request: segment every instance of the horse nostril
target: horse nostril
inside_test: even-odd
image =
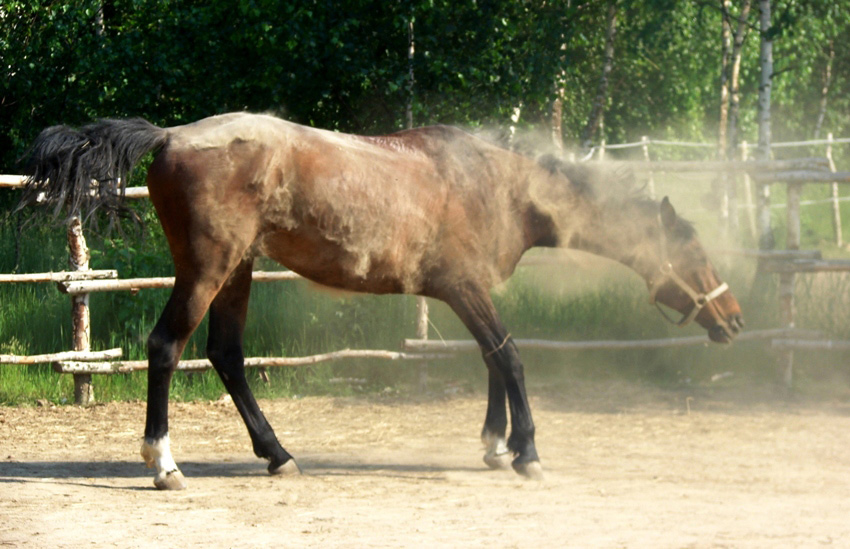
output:
[[[741,314],[736,314],[731,320],[730,325],[735,333],[737,333],[743,328],[745,324],[743,318]]]

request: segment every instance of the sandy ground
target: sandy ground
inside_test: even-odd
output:
[[[189,482],[188,491],[163,493],[153,489],[152,476],[138,456],[144,413],[143,403],[106,404],[84,409],[74,407],[0,408],[0,547],[396,547],[400,546],[491,547],[850,547],[850,404],[748,406],[683,395],[602,389],[590,395],[532,398],[545,481],[526,481],[509,472],[486,470],[478,437],[485,405],[483,395],[404,401],[398,398],[309,398],[260,402],[283,442],[305,472],[298,478],[268,477],[264,463],[253,457],[246,432],[230,402],[171,404],[171,435],[174,454]]]

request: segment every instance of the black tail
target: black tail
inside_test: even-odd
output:
[[[64,205],[69,216],[81,213],[89,215],[99,208],[111,214],[127,213],[123,203],[124,187],[134,166],[145,154],[161,147],[168,140],[166,131],[142,119],[104,120],[76,129],[66,126],[53,126],[42,131],[30,149],[26,166],[27,181],[19,208],[36,202],[54,205],[54,215],[58,215]]]

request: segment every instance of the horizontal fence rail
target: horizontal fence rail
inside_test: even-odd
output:
[[[717,149],[717,143],[693,142],[687,142],[673,141],[648,138],[638,142],[634,142],[614,144],[605,144],[603,148],[610,149],[619,149],[638,148],[647,145],[656,145],[689,148],[696,148]],[[837,144],[850,144],[850,138],[836,138],[832,139],[819,139],[804,141],[782,142],[775,142],[770,144],[770,148],[785,148],[802,147]],[[742,142],[738,144],[738,148],[756,148],[751,144],[747,144]],[[601,143],[595,147],[602,147]]]
[[[850,351],[850,341],[822,340],[790,339],[777,339],[772,341],[772,348],[783,351],[792,350],[845,351]]]
[[[142,289],[161,288],[170,288],[174,286],[175,277],[150,277],[148,278],[140,278],[109,280],[89,280],[67,281],[60,282],[58,285],[61,292],[70,295],[81,295],[96,292],[125,291],[135,292]],[[303,279],[297,273],[290,271],[253,271],[252,280],[258,282],[264,282]]]
[[[118,348],[102,351],[69,351],[37,355],[10,355],[0,354],[0,364],[29,364],[50,363],[62,361],[94,361],[118,359],[123,355],[123,350]]]
[[[448,353],[412,353],[378,350],[360,350],[344,349],[342,350],[301,357],[250,357],[244,359],[244,366],[249,367],[296,367],[344,359],[379,359],[395,361],[417,361],[443,359],[451,357]],[[57,373],[84,374],[103,374],[128,373],[148,370],[148,360],[102,362],[92,362],[69,359],[54,361],[54,369]],[[179,360],[177,369],[183,371],[201,371],[213,368],[211,362],[206,359]]]
[[[42,283],[46,282],[63,283],[74,281],[89,280],[112,279],[117,279],[118,275],[117,270],[90,270],[87,271],[53,272],[41,273],[19,274],[0,274],[0,283]]]
[[[799,259],[794,260],[774,261],[768,261],[763,264],[762,268],[769,272],[778,273],[808,273],[831,272],[850,272],[850,260],[843,260],[835,259],[831,260]]]
[[[624,349],[636,350],[707,345],[711,343],[707,336],[690,336],[686,337],[650,339],[646,340],[616,340],[570,341],[565,342],[535,339],[515,339],[514,343],[521,349],[530,349],[560,351],[607,350]],[[406,351],[424,352],[428,351],[461,352],[468,352],[480,350],[477,344],[474,340],[431,340],[405,339],[402,348]],[[782,328],[742,332],[737,338],[735,342],[752,341],[779,338],[820,338],[820,333],[816,332]]]
[[[640,161],[624,161],[620,160],[606,161],[613,167],[622,167],[632,169],[636,171],[671,172],[683,173],[690,172],[713,172],[736,171],[764,173],[772,174],[793,170],[829,171],[829,164],[826,158],[817,157],[807,158],[788,160],[772,160],[768,161],[746,160],[732,160],[728,161],[714,160],[692,161],[670,161],[654,160],[650,162]]]

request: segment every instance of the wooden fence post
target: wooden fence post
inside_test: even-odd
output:
[[[73,338],[73,351],[90,351],[90,321],[89,294],[71,295]],[[71,271],[88,271],[90,254],[83,234],[80,217],[77,215],[72,218],[68,226],[67,235],[69,250],[69,266]],[[75,403],[79,405],[89,405],[95,402],[91,374],[74,374],[74,395]]]
[[[730,169],[724,169],[715,173],[711,183],[711,187],[712,199],[717,201],[717,211],[720,234],[724,240],[728,240],[732,234],[730,228],[731,228],[730,215],[730,188],[734,183],[730,183],[730,179],[735,177],[734,171]],[[726,157],[725,145],[718,147],[717,157],[718,161],[733,160]],[[725,141],[725,136],[720,140]]]
[[[751,237],[755,240],[758,238],[758,233],[756,223],[756,215],[754,203],[753,203],[751,179],[748,172],[744,170],[743,178],[746,206],[747,213]],[[749,160],[749,151],[747,141],[742,141],[741,145],[742,150],[741,155],[742,162]]]
[[[426,298],[422,296],[417,296],[417,314],[416,337],[418,340],[427,341],[428,337],[429,308]],[[428,382],[428,362],[422,362],[419,366],[419,380],[420,390],[424,392],[427,388]]]
[[[800,220],[800,203],[802,187],[802,183],[789,183],[787,187],[787,215],[786,250],[799,250],[801,229]],[[791,329],[795,328],[795,304],[794,295],[796,276],[794,272],[780,273],[779,297],[781,322],[784,328]],[[780,365],[783,370],[783,379],[786,389],[790,390],[793,385],[793,366],[794,352],[791,347],[782,351]]]
[[[836,246],[843,247],[842,228],[839,197],[839,189],[837,181],[831,184],[831,194],[833,217],[833,224]],[[830,172],[837,172],[833,158],[832,151],[833,135],[830,131],[827,138],[828,141],[826,150],[826,154],[829,164]]]
[[[759,249],[775,249],[775,240],[773,234],[770,206],[771,202],[771,181],[758,182],[757,207],[757,211],[759,230]],[[762,160],[770,160],[770,153],[768,148],[768,153],[759,153],[763,155]]]
[[[650,141],[648,136],[642,136],[641,139],[643,153],[645,162],[651,166],[651,161],[649,153],[649,145]],[[649,172],[648,185],[648,191],[650,198],[655,198],[655,187],[653,173],[650,168]]]
[[[600,141],[598,161],[604,161],[606,152],[606,141],[604,138]]]
[[[732,170],[724,171],[724,193],[727,212],[727,236],[737,241],[739,234],[740,223],[739,218],[739,204],[737,188],[738,175]]]

